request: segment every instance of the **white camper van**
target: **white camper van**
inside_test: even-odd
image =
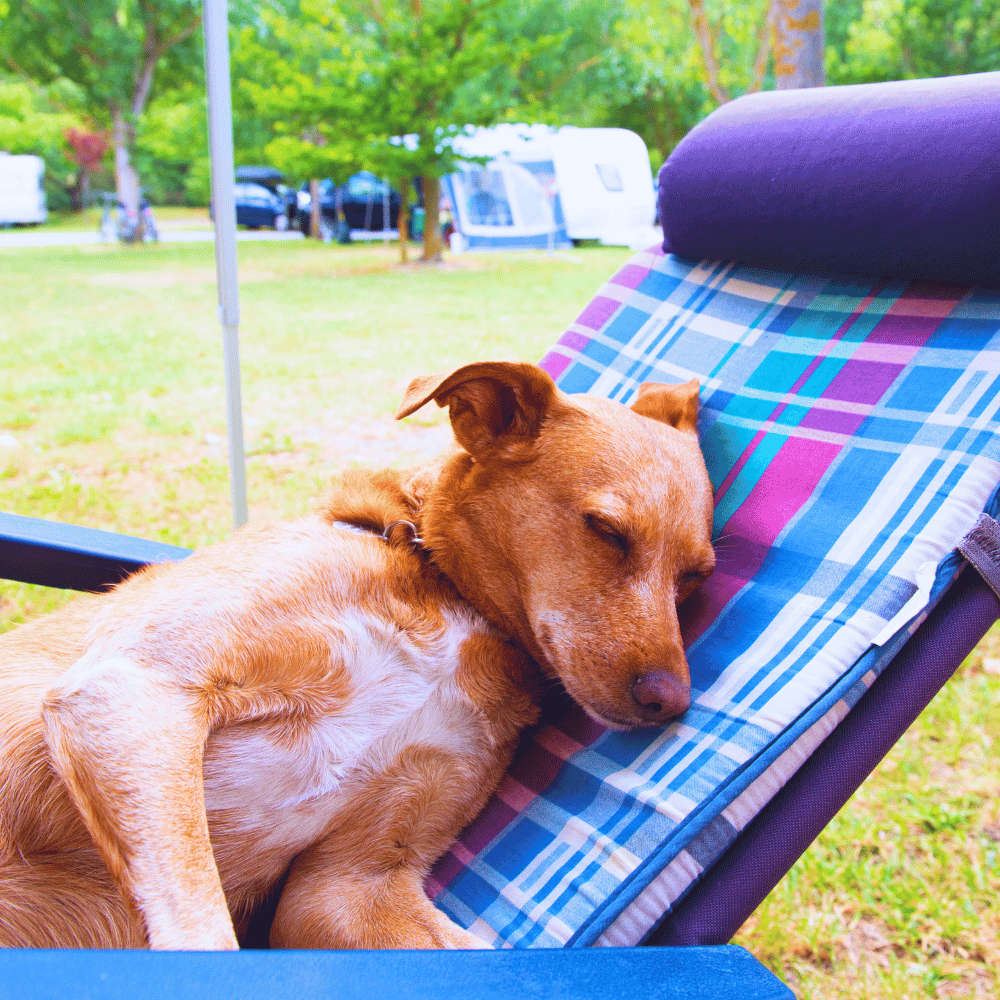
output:
[[[47,216],[46,200],[42,184],[45,169],[44,162],[40,157],[31,155],[11,155],[0,151],[0,225],[19,224],[32,224],[44,222]]]
[[[619,128],[582,128],[566,126],[556,130],[544,125],[509,125],[504,124],[457,139],[454,147],[465,155],[492,157],[487,169],[496,169],[500,163],[513,163],[528,169],[555,197],[554,208],[567,236],[572,239],[597,239],[607,243],[643,246],[657,242],[657,231],[652,227],[655,216],[655,196],[647,148],[639,135]]]

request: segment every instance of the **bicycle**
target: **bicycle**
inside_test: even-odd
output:
[[[103,201],[102,215],[98,233],[102,242],[116,241],[131,244],[141,239],[142,242],[158,242],[159,234],[149,201],[141,195],[138,215],[131,215],[115,193],[102,191],[96,193]]]

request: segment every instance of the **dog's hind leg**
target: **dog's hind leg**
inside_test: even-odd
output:
[[[156,669],[139,665],[124,657],[88,661],[86,656],[71,667],[43,700],[43,718],[53,766],[65,784],[101,856],[124,899],[141,914],[151,948],[203,950],[236,949],[237,942],[209,839],[202,776],[202,759],[209,723],[203,697]]]
[[[129,911],[117,890],[106,868],[93,851],[83,856],[62,856],[58,865],[43,861],[16,859],[0,865],[0,948],[144,948],[146,944],[141,925]]]

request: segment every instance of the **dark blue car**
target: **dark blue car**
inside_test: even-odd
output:
[[[322,224],[329,229],[333,237],[341,242],[349,242],[351,230],[380,232],[385,228],[396,229],[401,203],[401,195],[370,171],[362,171],[349,178],[345,185],[338,187],[329,179],[319,181],[319,198],[322,215]],[[298,209],[299,224],[304,234],[309,232],[311,201],[308,184],[303,184],[299,192]],[[388,226],[383,212],[388,201]],[[343,217],[338,223],[338,204]]]
[[[237,182],[234,187],[237,224],[253,229],[257,229],[266,227],[282,231],[289,229],[289,213],[284,200],[276,194],[260,184],[243,182]]]

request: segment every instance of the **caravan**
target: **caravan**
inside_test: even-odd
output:
[[[652,174],[645,142],[628,129],[565,127],[555,130],[547,126],[502,125],[457,138],[455,147],[461,154],[491,158],[485,168],[467,168],[445,180],[445,190],[453,204],[456,228],[467,247],[488,246],[500,247],[561,245],[569,240],[598,239],[605,243],[646,246],[658,241],[654,228],[655,202]]]
[[[31,155],[11,155],[0,151],[0,225],[21,224],[34,224],[44,222],[47,217],[46,199],[42,184],[45,169],[44,162],[40,157]]]

